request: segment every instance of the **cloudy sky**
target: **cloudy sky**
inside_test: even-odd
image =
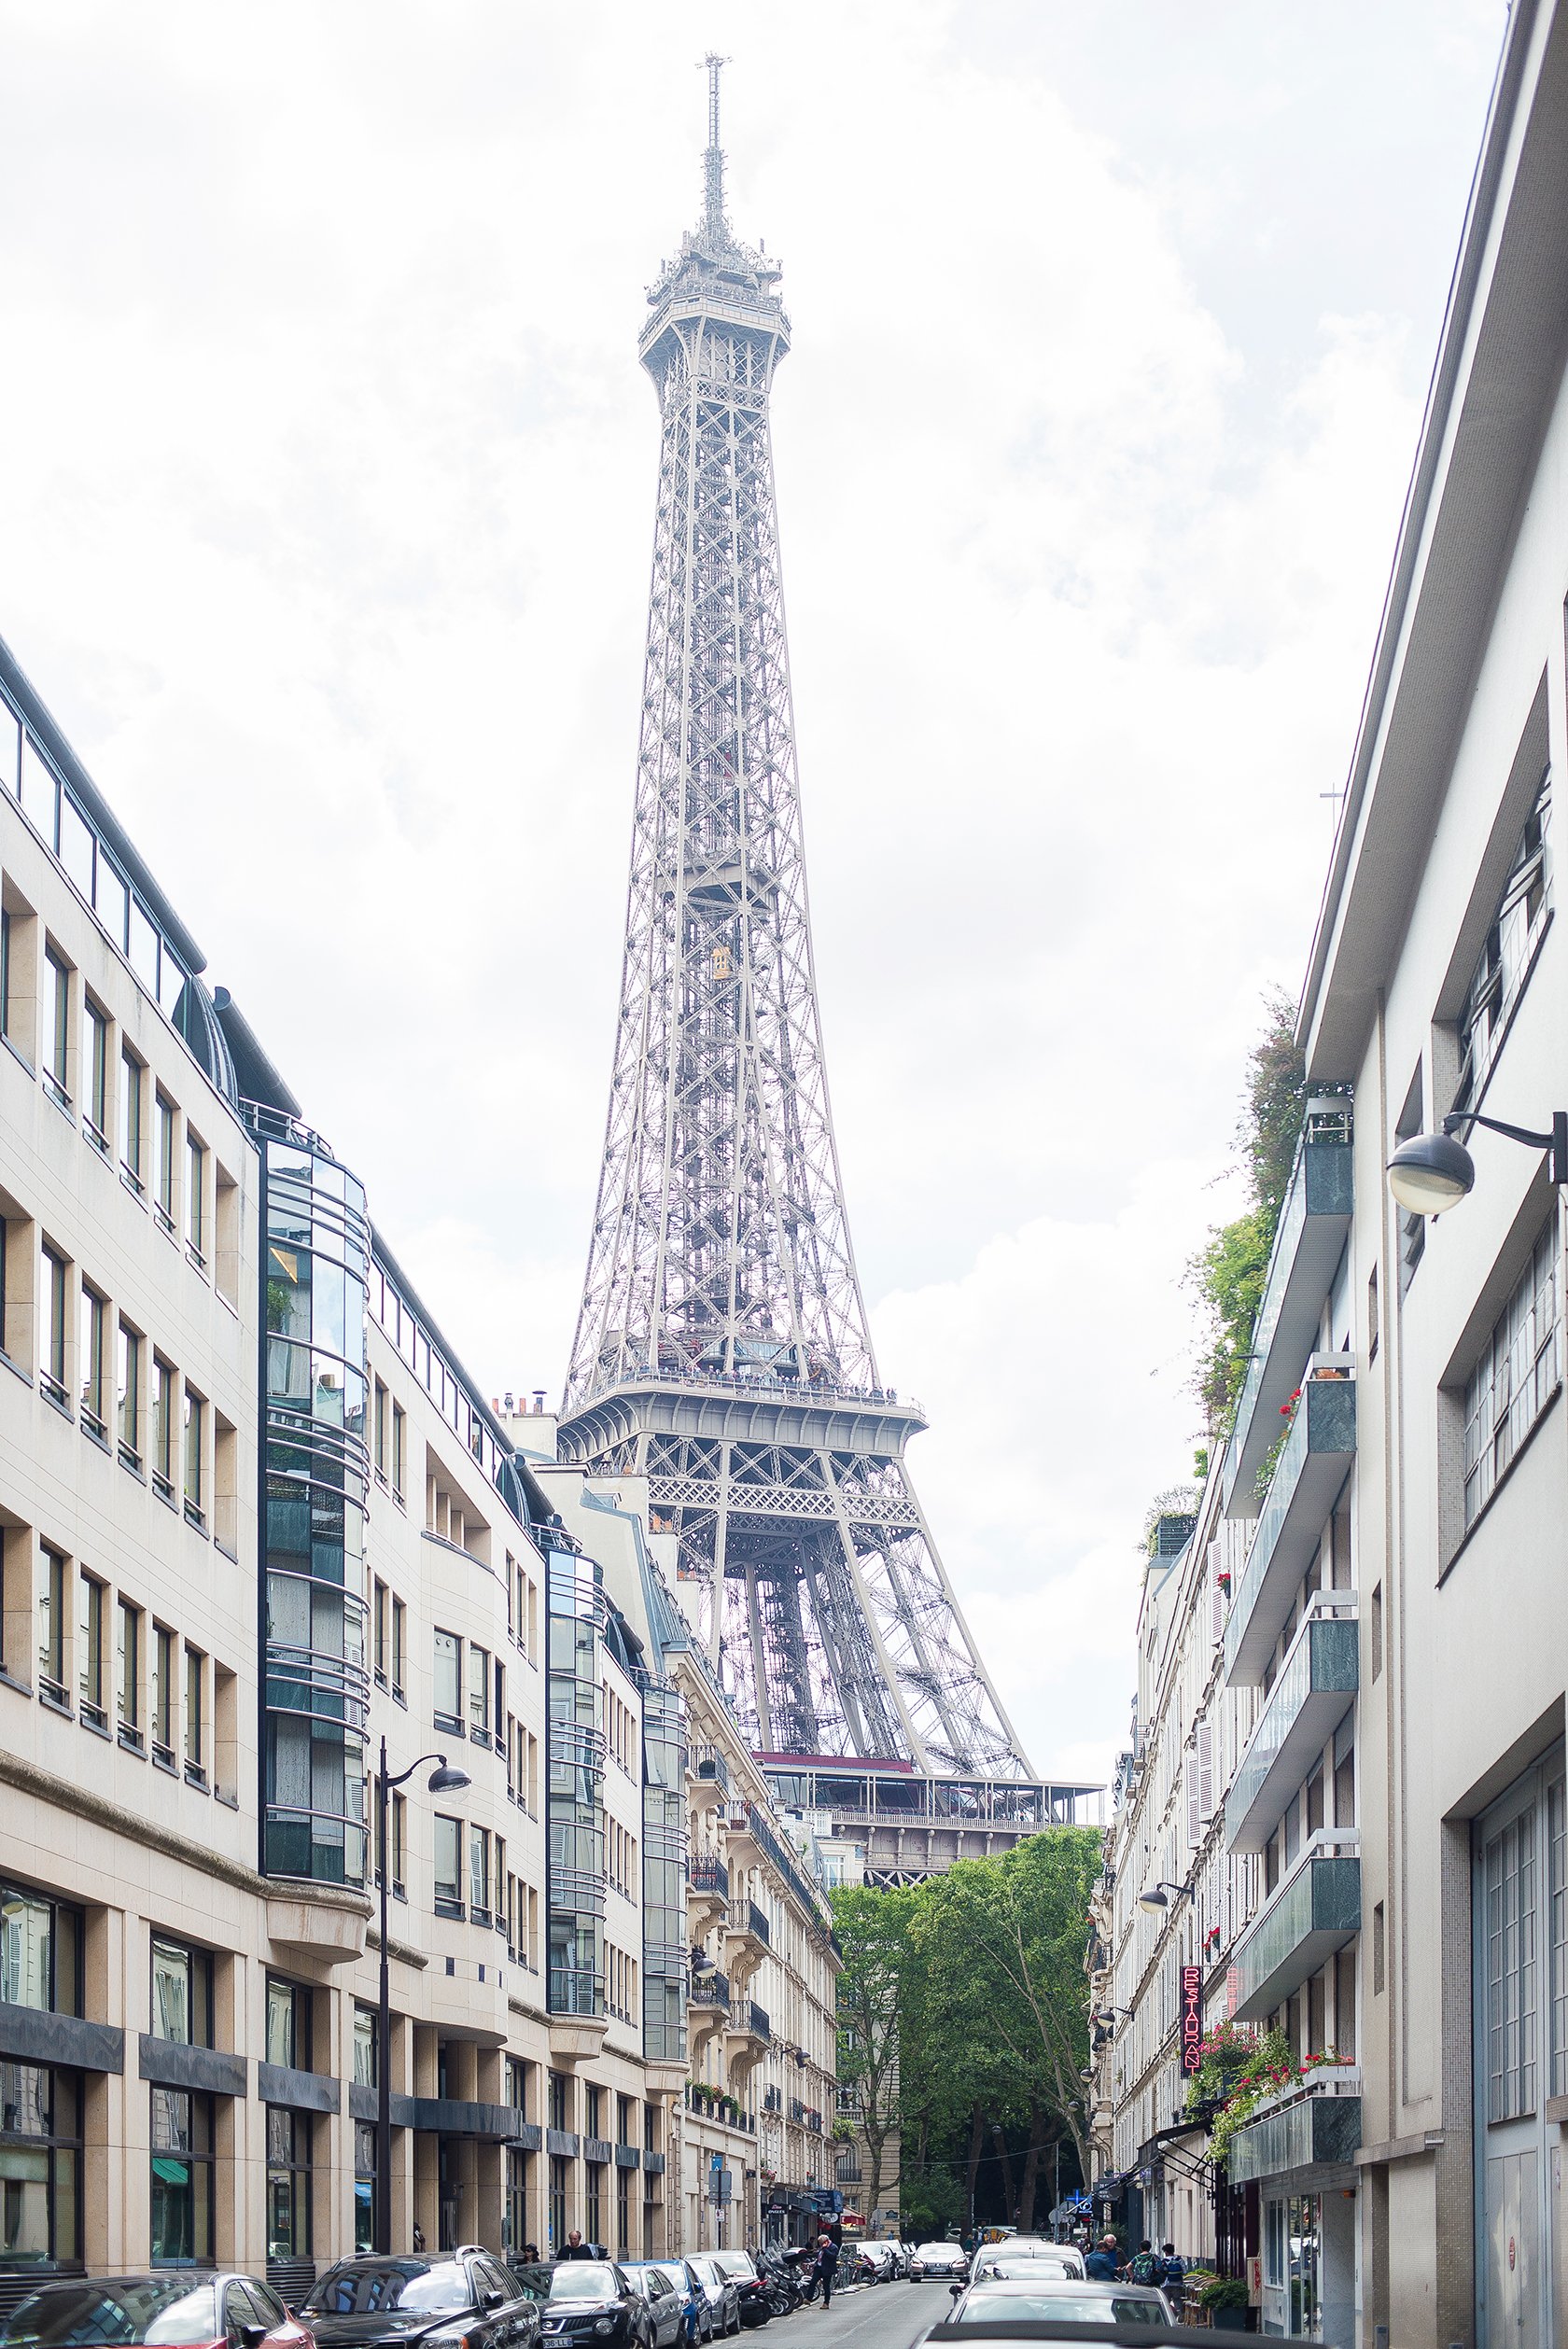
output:
[[[819,982],[849,1208],[884,1374],[931,1410],[913,1462],[940,1545],[1038,1768],[1103,1775],[1126,1725],[1140,1527],[1149,1497],[1190,1469],[1183,1261],[1235,1201],[1229,1139],[1263,990],[1299,983],[1498,46],[1503,0],[0,0],[6,356],[0,381],[0,626],[322,1130],[368,1181],[377,1219],[484,1387],[560,1386],[595,1195],[618,969],[656,451],[655,401],[634,359],[646,285],[698,209],[705,49],[729,55],[725,131],[735,225],[782,256],[796,341],[775,396],[775,431]]]

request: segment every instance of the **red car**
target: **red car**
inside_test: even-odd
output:
[[[292,2317],[273,2287],[254,2277],[230,2272],[199,2275],[188,2271],[164,2271],[110,2278],[60,2278],[42,2283],[16,2305],[0,2334],[4,2349],[315,2349],[314,2332]]]

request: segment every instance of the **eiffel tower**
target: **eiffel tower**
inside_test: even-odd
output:
[[[848,1232],[828,1096],[813,966],[771,453],[769,389],[791,341],[777,260],[736,241],[726,215],[718,58],[710,58],[703,218],[652,286],[638,353],[659,393],[662,438],[624,956],[609,1116],[590,1255],[561,1421],[562,1457],[609,1473],[647,1476],[656,1522],[676,1535],[680,1592],[757,1751],[767,1758],[864,1756],[927,1776],[1030,1783],[1033,1775],[959,1609],[904,1467],[904,1447],[925,1417],[879,1378]]]

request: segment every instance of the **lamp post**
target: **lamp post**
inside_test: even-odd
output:
[[[1526,1129],[1471,1112],[1454,1112],[1443,1117],[1440,1131],[1415,1136],[1399,1144],[1387,1167],[1389,1187],[1396,1202],[1411,1214],[1436,1215],[1459,1204],[1474,1186],[1476,1168],[1460,1132],[1479,1126],[1532,1149],[1548,1153],[1550,1180],[1558,1186],[1568,1185],[1568,1112],[1554,1112],[1549,1131]]]
[[[447,1767],[445,1755],[426,1755],[396,1775],[389,1775],[386,1739],[381,1738],[377,1800],[380,1950],[377,2048],[377,2130],[373,2211],[374,2250],[383,2257],[391,2252],[391,2033],[388,1905],[390,1875],[389,1811],[391,1792],[408,1782],[427,1763],[436,1764],[427,1788],[432,1794],[462,1791],[472,1783],[464,1769]]]
[[[1155,1912],[1165,1911],[1169,1906],[1172,1894],[1178,1898],[1189,1895],[1190,1886],[1183,1884],[1176,1884],[1163,1881],[1138,1895],[1141,1907]]]

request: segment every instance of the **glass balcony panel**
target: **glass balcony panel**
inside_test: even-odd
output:
[[[1359,1632],[1354,1591],[1321,1592],[1297,1634],[1237,1770],[1225,1807],[1226,1842],[1232,1852],[1261,1853],[1305,1774],[1340,1722],[1359,1684]]]
[[[1227,2161],[1228,2181],[1234,2187],[1313,2167],[1351,2165],[1362,2142],[1362,2101],[1359,2096],[1321,2095],[1307,2097],[1237,2131],[1231,2142]]]
[[[1255,1474],[1277,1433],[1278,1407],[1288,1399],[1313,1340],[1323,1303],[1331,1284],[1350,1226],[1352,1199],[1352,1110],[1349,1098],[1317,1097],[1308,1102],[1300,1142],[1274,1243],[1251,1349],[1251,1357],[1226,1455],[1225,1514],[1242,1517],[1252,1516]]]
[[[1250,2021],[1268,2015],[1359,1932],[1361,1920],[1360,1855],[1337,1850],[1327,1837],[1314,1837],[1305,1856],[1238,1943],[1233,1963],[1239,1991],[1234,2019]]]
[[[1349,1469],[1356,1442],[1356,1387],[1341,1358],[1316,1358],[1309,1366],[1298,1404],[1260,1512],[1225,1629],[1226,1678],[1231,1685],[1259,1685],[1293,1600]]]

